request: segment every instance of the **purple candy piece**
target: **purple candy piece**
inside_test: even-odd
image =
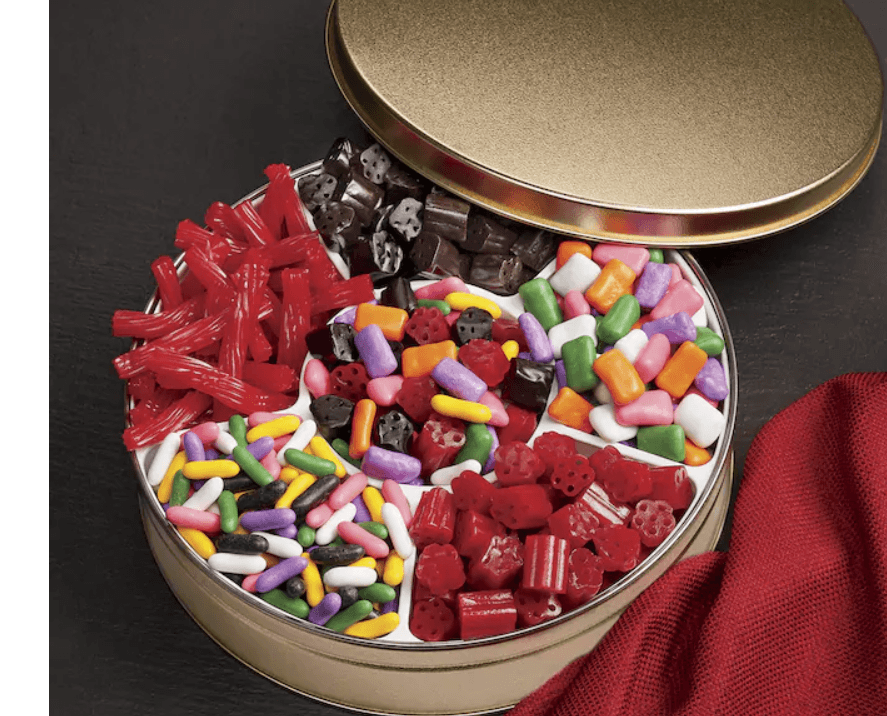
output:
[[[670,316],[646,323],[641,327],[649,339],[656,333],[660,333],[666,336],[671,344],[680,344],[686,341],[695,341],[697,334],[696,327],[688,313],[682,311]]]
[[[337,593],[332,592],[328,594],[309,612],[308,619],[313,623],[319,625],[323,625],[339,612],[342,603],[341,596]]]
[[[721,364],[716,358],[709,358],[694,380],[695,387],[704,395],[710,399],[716,401],[724,400],[728,396],[729,392],[725,373]]]
[[[288,539],[295,539],[298,533],[298,527],[294,524],[285,527],[272,530],[271,532],[280,536],[284,537]]]
[[[301,573],[308,565],[308,560],[300,555],[282,560],[276,565],[265,570],[258,578],[255,583],[256,592],[263,593],[268,592],[282,584],[289,579]]]
[[[355,321],[357,307],[353,306],[340,314],[333,319],[333,323],[342,323],[354,326],[353,325]]]
[[[431,372],[431,377],[443,388],[458,398],[476,403],[488,390],[487,384],[467,367],[449,357],[444,357]]]
[[[262,459],[273,449],[274,439],[269,436],[265,436],[254,441],[246,446],[248,451],[258,460]],[[225,459],[234,460],[233,455],[228,455]]]
[[[635,292],[635,297],[642,308],[650,309],[656,306],[667,291],[672,275],[671,265],[652,262],[648,262],[645,267],[638,282]]]
[[[201,461],[206,460],[205,451],[202,441],[197,435],[190,431],[183,434],[182,443],[188,461]]]
[[[500,444],[498,437],[497,432],[493,426],[488,425],[486,426],[492,437],[492,442],[489,455],[482,469],[483,474],[491,472],[494,468],[495,462],[495,453]]]
[[[397,596],[392,601],[386,602],[382,604],[380,610],[380,614],[384,614],[397,611],[399,604],[399,600]]]
[[[425,486],[425,481],[420,477],[416,477],[418,478],[413,478],[400,484],[406,485],[413,486]]]
[[[356,334],[354,341],[356,347],[363,361],[368,374],[372,378],[379,378],[388,376],[395,372],[398,366],[397,359],[392,350],[380,327],[375,324],[370,324]]]
[[[420,460],[409,455],[388,450],[375,446],[371,446],[364,455],[361,466],[362,472],[369,477],[375,477],[381,479],[392,479],[399,483],[404,483],[419,477],[421,473],[422,465]]]
[[[548,363],[554,360],[554,354],[552,346],[547,333],[537,318],[532,313],[524,312],[518,318],[518,322],[523,332],[533,361],[544,363]]]
[[[220,459],[221,455],[217,449],[213,448],[205,448],[205,460],[213,460]]]
[[[356,506],[356,512],[353,521],[357,523],[368,521],[372,521],[372,517],[361,495],[359,495],[350,502]]]
[[[567,386],[566,372],[565,365],[563,360],[556,360],[555,363],[555,373],[559,388],[561,389]]]
[[[275,530],[286,527],[295,523],[296,515],[292,509],[284,508],[279,508],[275,509],[259,510],[244,513],[241,515],[240,522],[241,526],[248,531],[264,531]]]
[[[202,488],[207,480],[191,480],[191,486],[194,491],[195,492]]]
[[[518,353],[517,357],[523,359],[528,360],[532,360],[532,353],[523,351]]]

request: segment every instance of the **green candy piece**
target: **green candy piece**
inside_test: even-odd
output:
[[[697,336],[694,343],[706,353],[709,357],[715,357],[721,354],[725,346],[724,341],[719,335],[712,330],[706,327],[697,327]]]
[[[169,506],[181,506],[187,500],[190,487],[190,481],[184,476],[183,471],[179,470],[174,474],[169,501]]]
[[[368,600],[360,599],[353,605],[333,616],[330,620],[326,622],[325,626],[334,631],[341,632],[350,626],[366,618],[373,611],[373,603]]]
[[[248,429],[245,418],[240,415],[233,415],[229,418],[228,425],[228,431],[235,439],[239,445],[244,447],[248,444],[247,441],[246,436]]]
[[[360,599],[364,599],[376,604],[382,604],[393,601],[396,597],[396,592],[394,588],[382,582],[378,582],[358,590],[358,595]]]
[[[562,346],[562,356],[566,373],[567,386],[579,393],[585,392],[594,389],[601,381],[593,369],[593,364],[596,357],[596,351],[593,339],[589,335],[584,335],[567,342]]]
[[[662,426],[651,426],[638,428],[637,445],[638,449],[682,463],[685,458],[685,434],[683,428],[678,425],[666,425]]]
[[[302,525],[298,530],[296,537],[296,541],[303,547],[306,549],[314,544],[316,536],[316,530],[308,525]]]
[[[448,315],[451,311],[449,304],[442,300],[424,299],[420,299],[416,302],[418,307],[438,308],[444,316]]]
[[[472,423],[467,426],[465,431],[466,439],[465,443],[455,459],[455,465],[469,459],[475,459],[483,466],[489,457],[490,451],[492,447],[493,439],[492,433],[488,430],[486,425],[477,423]]]
[[[598,319],[597,326],[597,336],[602,343],[611,345],[629,333],[635,322],[640,318],[641,308],[636,298],[630,294],[625,294],[617,300],[606,315]]]
[[[233,459],[241,468],[254,482],[260,486],[264,486],[274,481],[274,478],[262,464],[242,445],[238,445],[233,449],[232,454]]]
[[[386,526],[382,523],[371,521],[362,522],[356,524],[368,532],[381,539],[384,540],[388,539],[389,532]]]
[[[263,600],[272,605],[297,617],[304,619],[308,617],[310,611],[310,607],[303,599],[290,597],[283,591],[279,589],[274,589],[266,593],[260,595]]]
[[[340,546],[345,544],[344,540],[341,537],[337,535],[328,545],[329,546]]]
[[[518,291],[524,302],[525,309],[536,317],[546,332],[554,326],[563,322],[563,315],[557,301],[554,291],[547,280],[542,278],[535,278],[521,285]]]
[[[284,458],[287,463],[303,471],[311,474],[320,477],[335,473],[336,469],[336,465],[331,461],[313,455],[309,455],[301,450],[291,448],[284,451]]]
[[[351,457],[349,453],[349,446],[347,442],[340,438],[335,438],[330,444],[332,448],[339,456],[341,458],[358,468],[361,466],[361,461]]]
[[[649,261],[657,263],[665,263],[664,253],[661,249],[649,248]]]
[[[222,531],[226,533],[232,533],[237,529],[239,522],[239,513],[237,507],[235,494],[228,490],[223,490],[217,501],[220,514],[220,523]]]

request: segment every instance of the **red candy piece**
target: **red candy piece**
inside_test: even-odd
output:
[[[535,412],[522,407],[516,404],[509,404],[506,408],[506,413],[509,419],[508,424],[497,429],[499,439],[502,444],[509,442],[528,442],[537,425],[538,418]]]
[[[518,344],[521,351],[529,351],[525,335],[517,320],[513,319],[501,317],[493,321],[492,328],[492,340],[501,345],[510,340],[515,340]]]
[[[491,539],[485,550],[481,556],[471,561],[468,574],[468,580],[471,586],[476,589],[499,589],[513,585],[521,571],[524,563],[524,547],[517,536],[503,536],[495,535]]]
[[[494,341],[479,339],[472,339],[460,348],[458,354],[459,361],[473,372],[491,388],[500,384],[510,369],[510,362],[503,352],[500,344]]]
[[[457,510],[469,510],[488,516],[493,495],[497,489],[478,473],[466,470],[452,480],[451,486]]]
[[[674,529],[676,524],[672,508],[666,501],[645,499],[638,502],[631,520],[631,526],[640,533],[642,543],[647,547],[654,548],[663,542]]]
[[[354,362],[338,366],[330,372],[330,393],[355,403],[367,397],[367,386],[369,377],[363,364]]]
[[[454,459],[465,442],[465,425],[463,421],[436,413],[432,412],[412,446],[411,454],[422,462],[422,475],[427,476],[436,470],[453,464]]]
[[[615,446],[610,445],[606,447],[598,450],[588,456],[588,462],[597,475],[602,475],[614,464],[623,459],[621,454]]]
[[[623,525],[628,521],[632,511],[630,506],[615,502],[599,483],[592,483],[575,499],[574,504],[593,512],[602,525]]]
[[[686,509],[692,501],[694,493],[693,483],[689,478],[686,470],[682,465],[655,467],[650,469],[651,487],[649,497],[653,500],[665,501],[675,510]]]
[[[536,535],[527,535],[525,544],[524,557],[524,566],[521,584],[521,588],[554,594],[562,594],[566,591],[568,560],[571,549],[570,541],[553,535]]]
[[[458,590],[454,589],[450,590],[438,595],[433,594],[426,585],[414,579],[413,586],[413,598],[414,602],[434,598],[440,599],[450,607],[455,607],[456,602],[458,595]]]
[[[600,558],[593,554],[590,550],[583,548],[577,548],[572,551],[568,560],[568,568],[567,589],[563,599],[564,605],[571,609],[575,608],[587,602],[600,591],[603,580],[603,571]]]
[[[538,528],[544,526],[553,509],[548,493],[543,486],[536,484],[500,488],[493,493],[490,511],[490,515],[512,530]]]
[[[619,456],[619,460],[609,462],[601,471],[596,473],[598,480],[615,500],[621,502],[634,502],[650,495],[652,484],[649,465]]]
[[[456,518],[456,509],[453,494],[441,487],[436,487],[422,494],[409,529],[410,535],[419,551],[432,544],[445,544],[452,541],[454,533]]]
[[[423,345],[445,341],[451,338],[450,328],[441,311],[435,307],[418,307],[414,311],[405,325],[405,334],[410,337],[419,345]]]
[[[504,527],[496,521],[473,510],[466,510],[457,512],[456,521],[456,526],[452,543],[460,554],[464,557],[471,559],[482,556],[494,536],[499,535],[504,536]]]
[[[570,541],[572,547],[577,548],[582,547],[590,541],[595,530],[600,524],[598,517],[583,503],[565,505],[553,513],[548,519],[548,526],[550,533],[557,536]]]
[[[532,447],[533,451],[538,455],[545,465],[545,472],[546,476],[550,477],[557,457],[573,457],[576,453],[575,440],[565,435],[553,431],[549,431],[538,436],[535,440]]]
[[[504,634],[515,630],[517,622],[517,610],[513,594],[508,590],[485,590],[460,593],[458,600],[458,610],[460,629],[460,635],[463,640]]]
[[[418,638],[424,641],[441,641],[452,638],[456,635],[457,628],[455,615],[452,609],[439,598],[416,600],[412,607],[409,627],[411,632]]]
[[[452,590],[457,590],[465,584],[466,578],[463,562],[455,547],[450,544],[430,544],[421,553],[417,561],[415,572],[416,580],[426,586],[434,596],[441,596]]]
[[[432,397],[438,393],[437,385],[430,375],[419,377],[410,377],[404,378],[402,386],[395,399],[397,403],[414,422],[421,424],[426,422],[432,413],[430,402]]]
[[[577,454],[567,457],[559,456],[555,458],[550,477],[551,485],[568,497],[573,497],[590,485],[595,478],[595,471],[589,466],[588,461],[584,456]]]
[[[514,599],[517,611],[519,625],[524,627],[533,626],[560,616],[563,610],[557,596],[553,594],[538,592],[521,588],[515,592]]]
[[[500,484],[505,487],[523,484],[533,484],[542,476],[545,470],[545,465],[532,449],[524,443],[518,442],[510,442],[499,445],[494,454],[495,460],[494,470]]]
[[[603,571],[611,571],[628,572],[638,564],[640,559],[641,535],[637,531],[621,525],[616,525],[598,528],[592,537]]]

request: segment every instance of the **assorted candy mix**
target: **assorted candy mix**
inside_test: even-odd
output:
[[[429,186],[391,159],[377,144],[362,150],[347,140],[337,140],[319,171],[295,182],[284,164],[268,167],[269,185],[261,201],[209,207],[203,228],[190,221],[180,223],[175,244],[184,251],[182,273],[168,256],[153,262],[161,309],[152,314],[118,310],[113,332],[137,339],[137,345],[114,361],[132,399],[125,446],[151,456],[146,475],[169,521],[210,567],[282,611],[335,631],[361,637],[432,641],[492,636],[539,624],[579,607],[637,565],[671,534],[695,494],[686,467],[706,464],[727,423],[720,407],[728,392],[720,336],[707,326],[703,293],[658,250],[565,240],[494,217]],[[626,457],[615,444],[663,458],[647,463]]]

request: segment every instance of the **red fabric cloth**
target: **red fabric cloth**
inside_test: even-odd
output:
[[[594,651],[566,668],[513,709],[510,716],[554,716],[656,714],[704,715],[813,714],[887,714],[887,373],[845,375],[826,382],[773,418],[751,443],[735,508],[731,542],[728,553],[707,553],[678,563],[635,601]]]

